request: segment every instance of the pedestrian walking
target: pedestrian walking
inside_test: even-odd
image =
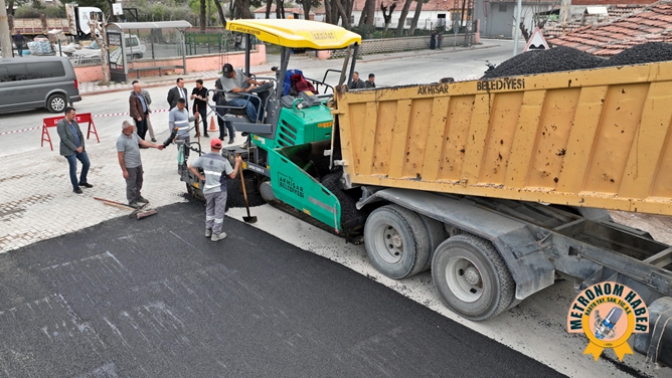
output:
[[[24,38],[22,34],[21,34],[18,30],[14,36],[13,35],[13,40],[15,44],[17,49],[17,53],[19,57],[22,57],[23,46]]]
[[[170,110],[176,107],[178,99],[183,98],[186,102],[187,98],[187,93],[184,87],[184,82],[183,78],[177,78],[176,83],[177,83],[176,87],[171,88],[168,93],[167,100],[169,104]],[[188,104],[185,104],[185,106],[188,111]]]
[[[87,176],[90,166],[90,162],[85,147],[85,143],[83,135],[79,126],[75,119],[76,115],[76,110],[71,107],[65,107],[65,116],[57,125],[57,130],[60,140],[60,155],[67,159],[69,166],[69,174],[74,193],[82,194],[81,187],[90,188],[94,187],[87,180]],[[83,164],[79,181],[77,179],[77,159]]]
[[[222,227],[226,208],[227,194],[227,185],[226,178],[222,175],[228,175],[231,179],[235,178],[243,161],[239,155],[235,161],[235,166],[233,169],[228,160],[221,156],[222,141],[216,137],[211,140],[211,152],[201,156],[188,166],[191,172],[203,182],[203,193],[206,199],[206,218],[205,237],[215,241],[224,239],[227,235],[222,231]],[[203,169],[203,175],[199,172],[198,168]]]
[[[123,173],[123,176],[126,182],[126,196],[130,207],[138,208],[150,201],[141,196],[141,191],[143,183],[143,176],[144,172],[141,161],[140,146],[147,148],[155,148],[162,150],[164,146],[148,142],[140,138],[134,130],[133,124],[125,120],[122,125],[122,133],[118,138],[116,144],[118,155],[118,160]]]
[[[144,140],[147,132],[147,119],[149,112],[149,108],[145,99],[141,93],[142,89],[140,83],[136,82],[133,86],[134,89],[129,98],[130,110],[130,115],[134,120],[139,138]]]
[[[368,88],[374,88],[376,87],[375,82],[375,76],[372,72],[368,75],[368,79],[365,83],[365,87]]]
[[[430,49],[433,50],[436,48],[436,42],[437,33],[435,29],[434,31],[432,31],[430,38]]]
[[[147,114],[145,119],[148,132],[150,136],[152,142],[157,142],[151,121],[151,116],[150,118],[151,110],[150,106],[152,102],[151,96],[148,91],[143,88],[140,93],[144,99],[147,106]],[[132,86],[139,82],[135,79],[132,83]]]
[[[197,112],[202,120],[203,126],[203,136],[207,138],[209,137],[208,133],[207,114],[207,106],[209,98],[208,94],[208,90],[203,86],[203,82],[200,78],[196,82],[196,87],[192,89],[191,98],[193,101],[193,111],[195,115]],[[200,135],[199,134],[198,122],[195,126],[196,132],[196,136]]]

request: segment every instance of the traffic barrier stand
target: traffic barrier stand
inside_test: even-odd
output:
[[[211,116],[210,126],[209,127],[209,131],[217,131],[217,129],[215,125],[215,121],[214,116]]]
[[[41,148],[46,140],[49,144],[51,149],[53,152],[53,146],[51,138],[49,133],[48,128],[52,127],[56,127],[59,121],[66,117],[63,116],[59,116],[55,117],[51,117],[43,119],[42,133],[41,138]],[[76,114],[75,120],[78,124],[83,123],[88,123],[88,129],[86,135],[86,139],[88,140],[91,134],[94,134],[98,143],[100,143],[99,137],[91,113]]]

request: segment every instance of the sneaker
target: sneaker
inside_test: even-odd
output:
[[[225,232],[222,232],[218,234],[213,234],[211,238],[211,241],[215,242],[226,238],[226,236],[227,236]]]
[[[73,192],[77,194],[81,194],[83,193],[81,189],[82,188],[76,187],[73,190]]]
[[[134,208],[137,209],[141,208],[142,206],[142,204],[141,204],[136,201],[133,201],[129,203],[129,206]]]
[[[80,187],[91,188],[94,186],[92,184],[86,183],[81,183],[81,182],[78,184]]]
[[[155,143],[158,141],[154,138],[151,138],[151,141]]]
[[[206,238],[210,238],[212,235],[212,229],[208,228],[206,228],[205,232],[205,236]]]
[[[142,196],[138,196],[135,201],[136,202],[140,203],[145,204],[149,203],[149,201],[143,197]]]

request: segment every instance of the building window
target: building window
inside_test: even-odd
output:
[[[499,12],[507,12],[507,4],[499,4]]]
[[[350,17],[350,24],[353,25],[355,24],[355,17],[356,16],[352,15]]]

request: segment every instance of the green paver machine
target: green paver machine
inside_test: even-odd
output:
[[[333,96],[333,87],[323,81],[309,79],[322,94],[306,91],[290,96],[290,77],[302,71],[288,68],[291,55],[298,50],[330,50],[347,49],[339,84],[343,84],[346,78],[347,64],[351,55],[355,56],[361,40],[360,36],[338,26],[306,20],[263,19],[257,20],[236,20],[227,22],[227,30],[243,34],[247,38],[245,74],[250,77],[250,63],[251,35],[261,40],[281,47],[281,62],[279,67],[274,67],[275,77],[254,79],[268,81],[263,90],[272,87],[270,96],[260,96],[264,111],[257,111],[259,120],[250,120],[246,115],[244,106],[220,105],[211,106],[222,119],[233,124],[237,131],[242,132],[248,137],[248,142],[238,147],[224,148],[221,153],[233,163],[237,152],[244,158],[243,168],[254,173],[256,187],[266,201],[316,225],[336,233],[342,233],[363,224],[363,219],[351,219],[349,224],[341,224],[341,202],[333,192],[323,184],[331,173],[330,183],[336,183],[341,173],[332,173],[335,128],[334,121],[328,102]],[[186,158],[179,171],[182,181],[186,182],[189,193],[202,199],[201,184],[186,167]],[[348,81],[352,75],[355,60],[353,58]],[[211,90],[211,96],[219,91],[222,96],[222,90]],[[222,108],[227,112],[224,116],[220,115]],[[191,149],[200,153],[200,147]]]

